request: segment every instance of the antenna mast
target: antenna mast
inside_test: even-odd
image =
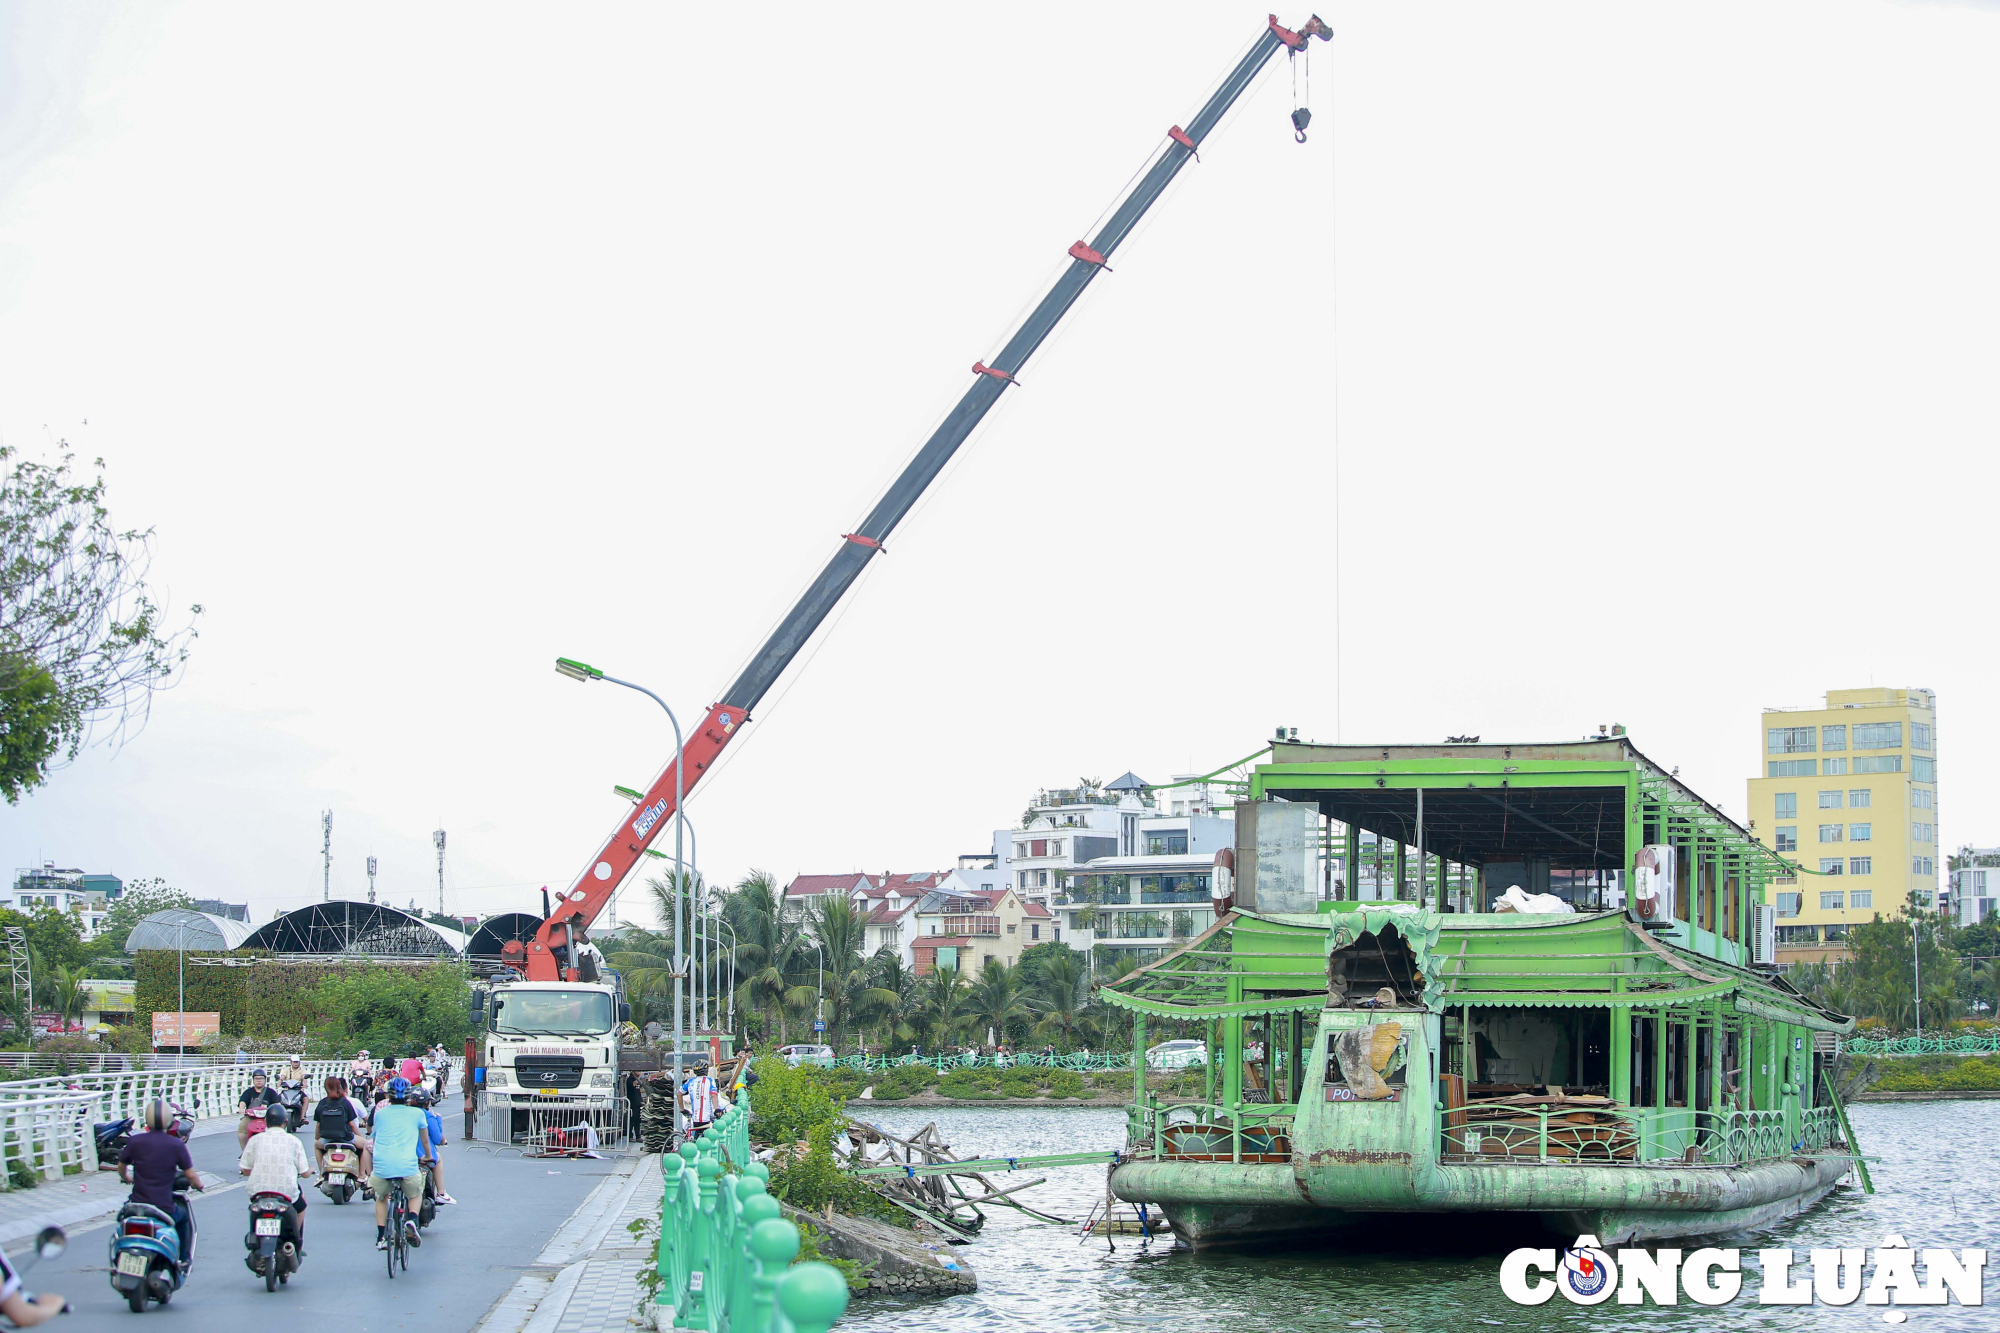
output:
[[[433,840],[437,853],[438,881],[438,912],[440,916],[445,915],[445,887],[444,868],[446,841],[446,832],[440,829],[433,832]]]
[[[323,901],[330,901],[330,848],[333,813],[330,808],[322,813],[323,845]]]
[[[376,895],[375,880],[377,872],[377,857],[370,855],[366,861],[366,867],[369,884],[368,895],[368,902],[373,905],[376,901]]]

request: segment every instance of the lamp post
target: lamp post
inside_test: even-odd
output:
[[[556,668],[559,674],[580,681],[603,680],[635,690],[652,699],[667,713],[675,734],[675,843],[674,860],[677,886],[683,883],[684,779],[681,756],[684,748],[681,729],[673,711],[659,696],[643,686],[607,675],[594,667],[567,658],[557,658]],[[677,904],[673,926],[673,939],[676,979],[674,1002],[674,1081],[677,1094],[680,1081],[685,1013],[686,951]],[[685,1138],[686,1126],[677,1095],[673,1098],[677,1137]]]
[[[816,1025],[823,1030],[824,1018],[824,952],[820,941],[813,938],[812,942],[816,951],[818,972],[816,1007]],[[821,1044],[818,1040],[823,1033],[816,1031],[814,1035],[816,1039],[815,1044]]]
[[[706,915],[705,888],[699,869],[699,852],[698,831],[692,821],[682,820],[691,848],[688,859],[690,880],[701,885],[701,892],[695,899],[691,929],[695,939],[693,976],[697,987],[693,999],[697,1029],[703,1021],[701,1017],[705,1003],[713,998],[707,984],[706,969],[710,956],[705,949],[705,932],[694,926],[694,921]],[[678,908],[681,896],[681,887],[678,883],[673,898]],[[629,788],[613,788],[622,795],[628,794]],[[664,855],[648,850],[648,854],[665,859]]]
[[[729,930],[731,935],[730,972],[730,981],[727,1004],[727,1026],[733,1038],[734,1032],[733,1007],[736,978],[736,960],[741,947],[734,926],[724,918],[719,915],[714,918],[718,926]]]

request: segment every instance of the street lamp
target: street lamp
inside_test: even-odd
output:
[[[736,982],[737,958],[740,951],[740,943],[733,925],[724,918],[718,915],[714,919],[719,927],[728,929],[732,937],[730,959],[730,980],[727,1005],[727,1026],[733,1038],[734,1030],[733,1011],[734,993]]]
[[[635,683],[608,676],[599,669],[571,659],[557,658],[556,667],[559,674],[580,681],[602,680],[630,688],[651,698],[667,713],[675,734],[675,859],[676,885],[684,883],[683,837],[685,824],[682,808],[684,801],[684,775],[681,757],[684,747],[681,729],[673,711],[657,694]],[[679,911],[676,907],[673,932],[676,979],[674,1002],[674,1079],[676,1091],[680,1082],[685,1015],[684,996],[687,966]],[[674,1099],[676,1132],[684,1139],[686,1128],[677,1094]]]
[[[710,956],[705,947],[705,932],[694,927],[691,919],[691,928],[695,936],[694,981],[697,988],[694,993],[697,1029],[704,1020],[701,1016],[706,1002],[713,998],[707,983],[706,970]],[[705,887],[700,876],[698,831],[694,825],[683,818],[682,822],[690,842],[689,864],[690,868],[688,879],[701,886],[701,893],[694,898],[693,917],[705,916]],[[677,912],[683,887],[693,888],[677,884],[674,900]],[[647,854],[660,859],[669,859],[648,847]],[[614,787],[620,795],[628,793],[628,788]]]
[[[813,939],[811,941],[816,951],[818,968],[818,977],[816,1005],[816,1025],[821,1031],[815,1031],[815,1039],[821,1037],[824,1027],[824,957],[823,948],[820,941]]]

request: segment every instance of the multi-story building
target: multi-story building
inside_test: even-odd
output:
[[[53,862],[44,862],[43,866],[18,869],[12,891],[1,901],[14,910],[28,915],[45,908],[76,915],[80,932],[86,940],[93,938],[108,914],[110,904],[122,894],[123,882],[114,875],[85,873],[79,869],[56,867]]]
[[[1212,925],[1211,884],[1215,853],[1234,846],[1234,819],[1217,814],[1204,791],[1201,796],[1180,795],[1177,814],[1140,806],[1136,799],[1117,808],[1121,818],[1118,850],[1065,871],[1055,905],[1068,943],[1106,960],[1127,954],[1143,963],[1163,955]]]
[[[893,889],[908,897],[914,897],[942,885],[946,877],[945,872],[918,872],[911,874],[850,872],[830,875],[801,874],[788,884],[783,894],[783,908],[787,915],[796,919],[806,917],[809,909],[829,896],[851,899],[863,895],[871,905],[878,902]]]
[[[1939,863],[1935,695],[1929,690],[1870,688],[1827,691],[1823,708],[1767,708],[1762,716],[1759,774],[1748,781],[1749,824],[1761,843],[1798,864],[1806,874],[1779,877],[1770,888],[1777,910],[1778,962],[1786,964],[1843,957],[1847,929],[1875,916],[1899,916],[1912,893],[1922,909],[1937,905]]]
[[[946,888],[926,894],[914,913],[915,933],[910,939],[913,971],[922,976],[937,967],[958,968],[971,978],[992,958],[1013,966],[1027,948],[1055,938],[1054,919],[1042,904],[1023,900],[1010,886],[995,889],[965,890]]]
[[[1963,926],[1980,922],[2000,911],[2000,847],[1980,847],[1964,846],[1951,858],[1950,885],[1950,906],[1957,924]]]

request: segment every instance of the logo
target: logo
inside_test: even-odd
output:
[[[544,1071],[539,1074],[539,1081],[543,1083],[556,1083],[560,1081],[560,1074],[556,1071]]]
[[[1595,1237],[1583,1236],[1578,1238],[1578,1246],[1564,1251],[1557,1275],[1557,1281],[1565,1296],[1576,1304],[1597,1304],[1610,1297],[1615,1284],[1616,1268],[1610,1256],[1596,1246]]]
[[[637,820],[631,825],[636,835],[644,837],[650,829],[654,827],[666,812],[667,802],[663,798],[645,809]]]
[[[733,729],[734,723],[731,714],[725,712],[718,715],[718,722],[726,735]]]

